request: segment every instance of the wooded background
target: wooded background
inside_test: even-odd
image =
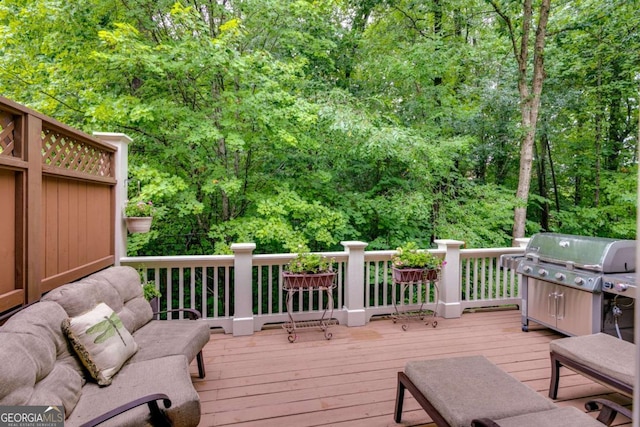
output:
[[[134,138],[130,148],[130,197],[153,201],[157,208],[152,233],[130,236],[129,251],[131,255],[227,253],[230,242],[256,242],[257,253],[339,249],[341,240],[369,241],[369,249],[391,249],[410,239],[427,248],[435,238],[463,239],[469,247],[509,246],[514,232],[514,210],[525,208],[524,235],[545,231],[635,239],[636,234],[638,107],[640,76],[640,2],[624,0],[219,0],[199,1],[131,0],[3,0],[0,4],[0,94],[89,133],[96,131],[123,132]],[[532,130],[531,184],[524,197],[515,197],[521,183],[521,148]],[[533,125],[524,119],[527,108],[540,106]],[[540,101],[535,100],[536,60],[539,68]],[[540,24],[547,5],[549,23]]]

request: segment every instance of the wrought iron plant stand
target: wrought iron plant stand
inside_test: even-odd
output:
[[[287,293],[286,300],[288,317],[288,321],[283,324],[283,328],[287,331],[289,342],[294,343],[297,339],[296,330],[311,328],[320,328],[324,333],[325,338],[328,340],[332,338],[332,333],[329,332],[329,327],[338,323],[333,318],[333,291],[336,287],[335,279],[338,273],[334,272],[311,274],[297,274],[283,271],[283,290]],[[293,300],[295,293],[306,291],[319,291],[319,297],[318,308],[322,308],[323,294],[326,295],[326,302],[324,306],[321,318],[318,320],[296,321],[293,316]]]
[[[438,286],[440,275],[440,270],[431,270],[420,268],[411,268],[399,269],[395,267],[391,269],[393,274],[392,297],[395,312],[391,316],[393,322],[402,321],[402,329],[406,331],[408,328],[408,322],[410,318],[417,317],[423,321],[427,316],[428,310],[423,309],[429,295],[429,284],[433,285],[435,301],[435,306],[431,317],[426,321],[425,325],[431,324],[434,329],[438,323],[436,319],[439,301],[439,290]],[[416,286],[416,289],[420,289],[422,284],[427,285],[425,296],[422,300],[420,307],[417,311],[413,310],[399,310],[396,301],[396,286],[400,286],[400,292],[399,299],[402,308],[402,302],[409,288]]]

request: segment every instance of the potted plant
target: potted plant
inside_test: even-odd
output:
[[[402,246],[397,248],[395,253],[391,258],[392,263],[393,279],[396,282],[407,282],[432,281],[436,280],[441,269],[444,263],[442,259],[427,251],[420,250],[416,242],[407,242]]]
[[[159,312],[159,298],[162,294],[156,286],[155,280],[145,280],[145,265],[139,265],[137,269],[139,274],[142,285],[143,296],[150,304],[154,313]]]
[[[125,217],[127,228],[130,233],[144,233],[149,231],[153,219],[154,207],[152,201],[137,200],[128,200],[124,209]]]
[[[147,281],[142,285],[144,298],[148,301],[151,306],[152,310],[154,314],[154,319],[158,319],[158,315],[155,313],[158,313],[160,309],[160,303],[159,298],[162,294],[156,287],[155,281],[151,280],[152,281]]]
[[[156,287],[155,281],[148,281],[142,285],[143,289],[144,298],[148,301],[150,302],[155,299],[156,299],[162,295],[161,293]]]
[[[291,288],[329,287],[333,286],[334,279],[337,274],[333,269],[333,264],[336,260],[319,254],[314,254],[307,252],[299,252],[296,257],[286,264],[282,273],[284,282],[285,289]]]

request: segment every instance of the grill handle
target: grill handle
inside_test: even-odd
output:
[[[556,293],[557,297],[556,301],[557,307],[557,319],[560,320],[564,319],[565,315],[565,297],[564,292],[559,292],[561,293]]]
[[[563,292],[554,291],[548,294],[548,317],[560,320],[564,319],[565,315],[565,297]]]

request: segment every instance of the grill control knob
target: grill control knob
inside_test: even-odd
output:
[[[580,277],[576,277],[574,280],[574,283],[577,285],[583,285],[584,283],[584,279]]]
[[[603,287],[606,289],[612,289],[614,285],[613,282],[606,281],[603,283]]]
[[[548,275],[548,271],[544,269],[539,269],[538,272],[539,275],[543,277],[547,275]]]
[[[564,281],[566,278],[565,274],[559,272],[555,274],[555,278],[560,281]]]
[[[624,283],[616,283],[615,285],[615,289],[619,292],[625,292],[628,288],[628,284]]]
[[[526,273],[531,273],[532,271],[532,267],[531,267],[527,265],[523,267],[523,272]]]

